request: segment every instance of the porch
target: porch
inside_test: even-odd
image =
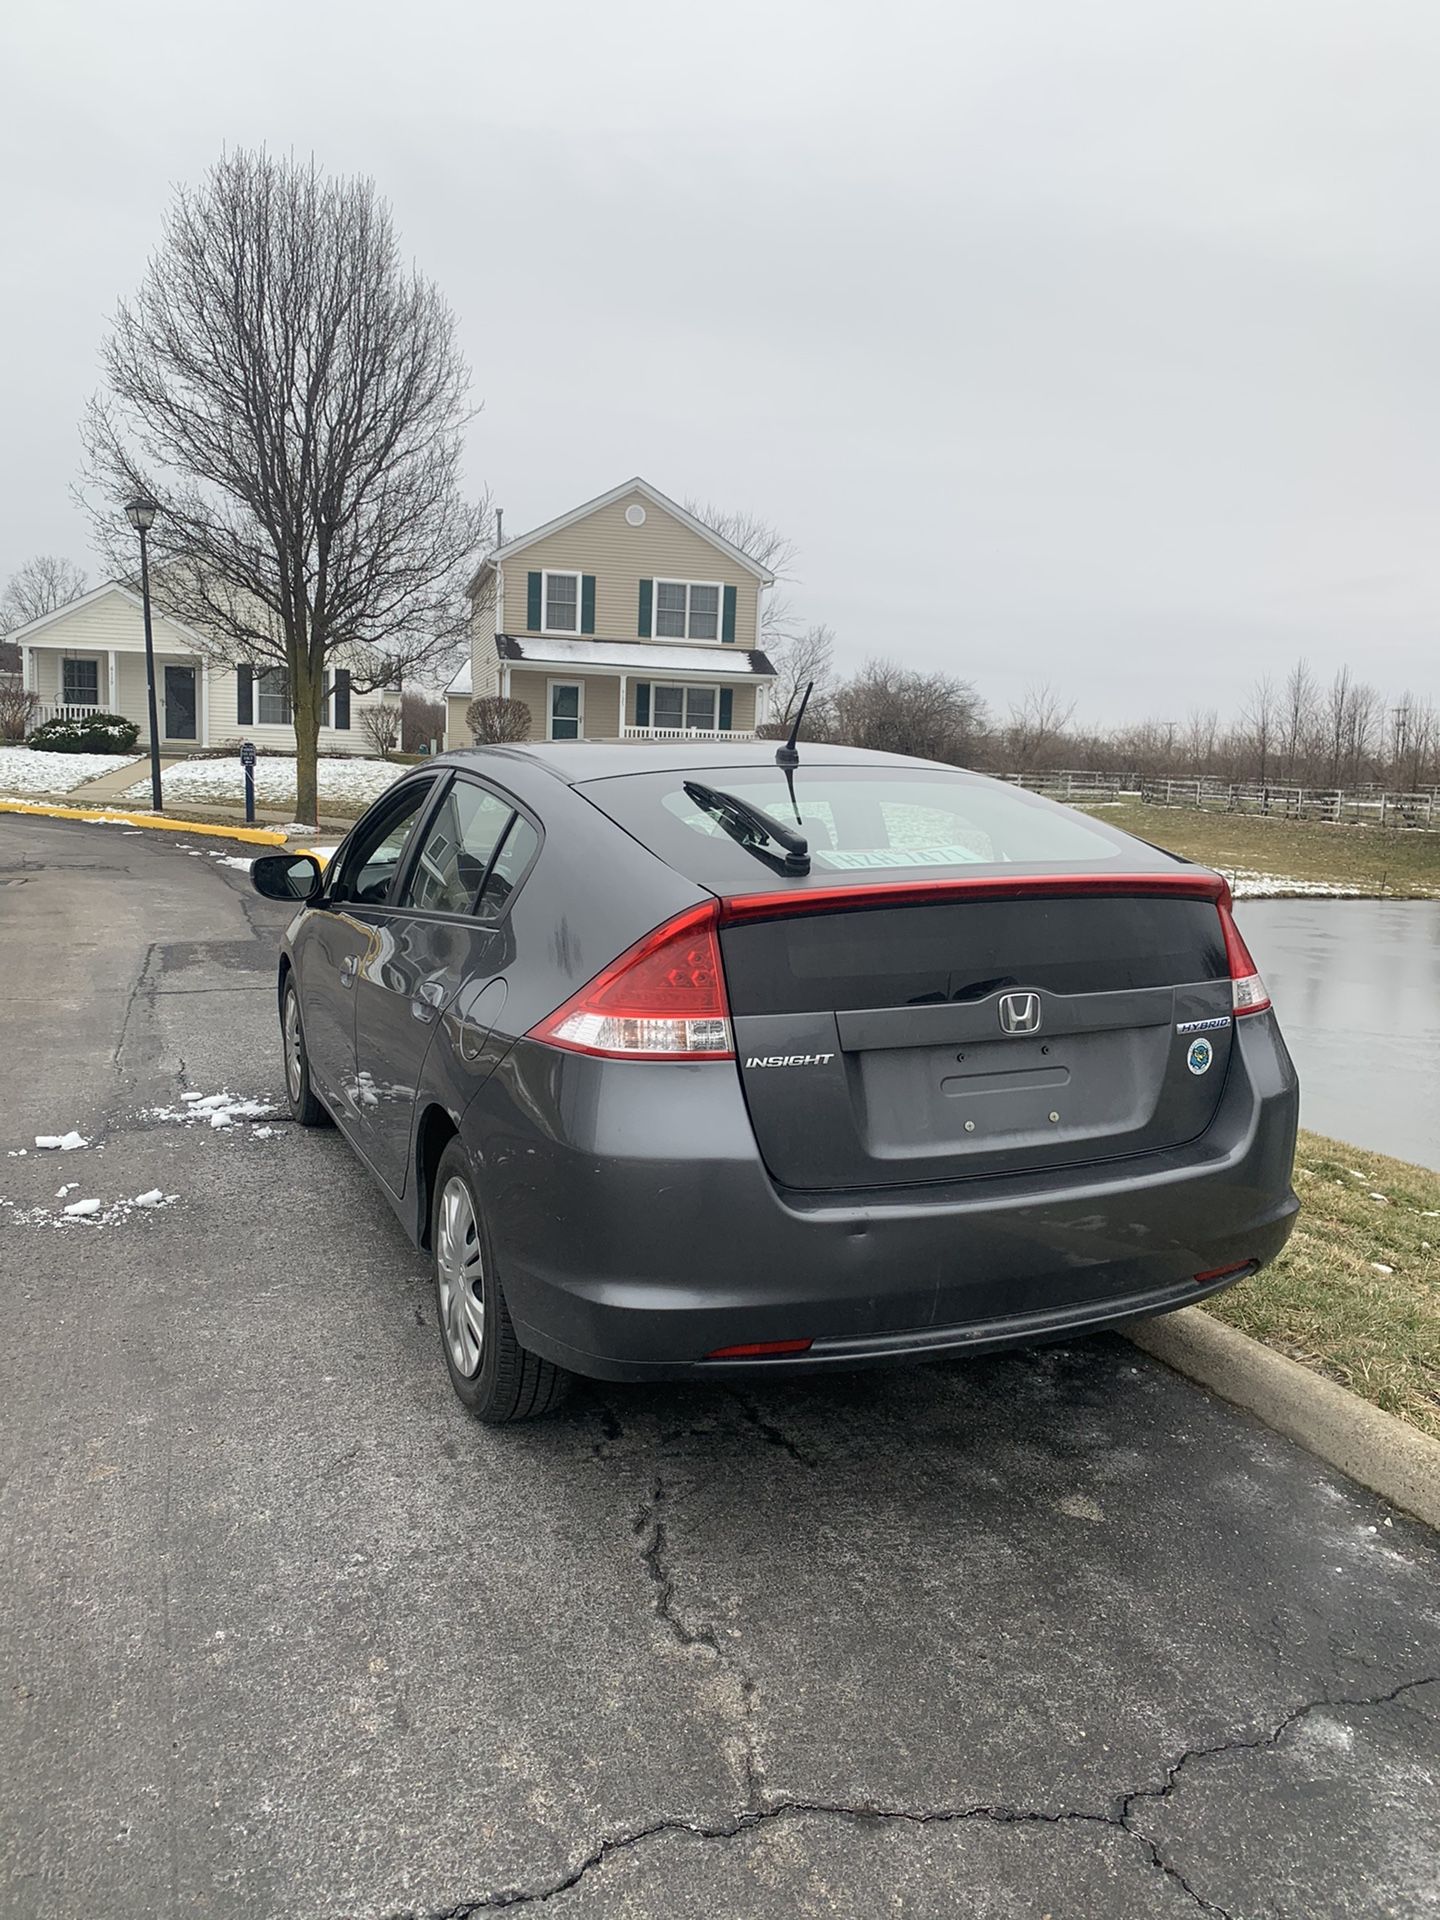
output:
[[[36,725],[54,719],[83,720],[98,712],[118,714],[137,725],[141,744],[149,744],[149,723],[144,654],[114,647],[89,650],[33,645],[24,649],[24,684],[39,700]],[[207,744],[207,677],[203,661],[196,656],[155,649],[156,699],[161,743],[185,749]]]

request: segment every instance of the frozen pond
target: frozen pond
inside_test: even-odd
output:
[[[1440,902],[1279,900],[1238,903],[1237,919],[1269,987],[1301,1078],[1303,1123],[1315,1131],[1440,1170]]]

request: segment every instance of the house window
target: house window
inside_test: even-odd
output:
[[[254,680],[256,722],[262,724],[289,725],[292,717],[287,673],[285,669],[276,667],[255,671]]]
[[[577,633],[579,628],[580,577],[578,573],[548,573],[543,574],[543,598],[542,627],[546,632]]]
[[[549,714],[548,737],[553,740],[575,740],[582,738],[583,718],[583,688],[581,684],[550,681],[549,686]]]
[[[709,641],[720,639],[721,586],[714,584],[657,580],[655,584],[655,632],[657,637]]]
[[[62,663],[62,701],[66,705],[97,707],[99,703],[99,662],[94,660],[65,659]]]
[[[659,729],[681,729],[716,730],[716,696],[714,687],[670,685],[653,683],[651,695],[652,727]]]

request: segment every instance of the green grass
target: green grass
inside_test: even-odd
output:
[[[1397,832],[1362,826],[1339,826],[1179,808],[1164,808],[1128,801],[1082,809],[1128,833],[1225,872],[1241,869],[1323,884],[1344,884],[1368,893],[1408,897],[1440,897],[1440,832]]]
[[[1297,1152],[1295,1185],[1303,1211],[1285,1251],[1273,1265],[1205,1303],[1205,1311],[1334,1380],[1435,1438],[1440,1438],[1440,1174],[1302,1131]]]

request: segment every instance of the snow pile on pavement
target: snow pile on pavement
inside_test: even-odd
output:
[[[51,1135],[35,1136],[35,1145],[37,1149],[46,1150],[71,1151],[84,1148],[89,1145],[89,1141],[73,1129],[62,1135]]]
[[[87,1197],[56,1210],[43,1207],[23,1207],[1,1195],[0,1206],[11,1225],[64,1227],[73,1224],[103,1228],[123,1223],[138,1211],[152,1212],[175,1204],[181,1196],[155,1189],[139,1196],[119,1199],[107,1204],[98,1197]]]
[[[244,804],[244,780],[238,757],[221,759],[184,761],[164,770],[161,782],[166,806]],[[320,759],[316,773],[321,811],[331,802],[347,811],[367,806],[406,770],[406,766],[375,759],[350,758]],[[294,805],[296,788],[294,758],[267,755],[259,758],[255,769],[255,790],[257,805],[280,808]],[[127,791],[134,797],[149,794],[148,782],[141,782]]]
[[[232,1095],[227,1091],[207,1095],[188,1091],[181,1095],[181,1106],[146,1108],[143,1118],[192,1126],[204,1124],[215,1130],[229,1129],[238,1120],[264,1119],[276,1114],[277,1108],[272,1102]],[[265,1129],[266,1137],[273,1130]]]
[[[20,746],[0,746],[0,793],[65,795],[83,783],[140,761],[134,754],[76,754],[36,750]]]

